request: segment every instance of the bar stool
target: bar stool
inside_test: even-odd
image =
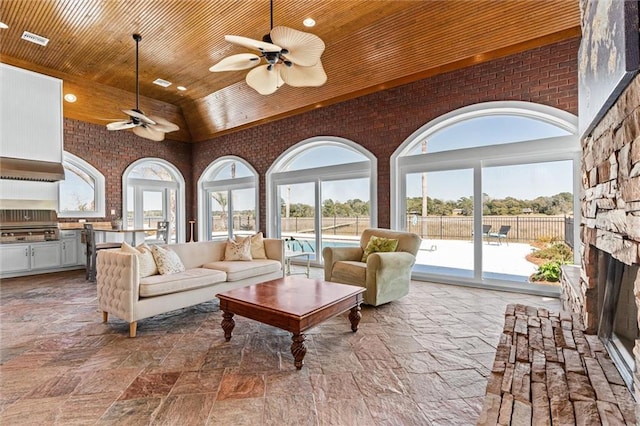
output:
[[[93,228],[93,224],[85,223],[83,226],[83,230],[86,247],[86,279],[93,282],[96,282],[97,268],[96,262],[97,258],[97,251],[103,249],[120,248],[122,243],[96,243],[95,238],[95,232]]]
[[[158,222],[157,223],[157,227],[156,238],[159,242],[161,241],[165,243],[163,244],[168,244],[169,240],[169,221],[160,221]]]

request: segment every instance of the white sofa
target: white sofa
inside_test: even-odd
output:
[[[103,321],[107,322],[109,313],[129,322],[130,326],[130,337],[136,337],[137,321],[156,315],[205,302],[213,299],[217,293],[282,277],[284,273],[283,265],[284,247],[282,240],[264,238],[264,246],[267,259],[254,259],[250,261],[224,261],[226,241],[212,241],[165,245],[159,246],[176,252],[187,269],[183,272],[166,275],[155,275],[139,278],[138,257],[134,254],[126,253],[118,249],[102,250],[97,255],[97,292],[99,308],[103,311]]]

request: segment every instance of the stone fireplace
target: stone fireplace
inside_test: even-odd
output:
[[[597,334],[603,342],[628,386],[635,391],[636,401],[640,401],[640,348],[638,308],[640,304],[640,276],[639,272],[640,236],[640,76],[636,76],[588,137],[582,139],[582,183],[584,190],[581,200],[581,266],[572,271],[570,267],[564,269],[562,282],[564,309],[580,313],[588,334]]]

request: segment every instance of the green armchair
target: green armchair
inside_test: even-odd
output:
[[[364,295],[364,304],[376,306],[401,298],[409,293],[411,270],[415,262],[417,253],[420,247],[421,239],[417,234],[406,232],[373,228],[364,230],[361,236],[359,247],[325,247],[322,252],[324,261],[324,280],[328,281],[359,286],[366,288]],[[366,262],[361,262],[365,248],[372,236],[399,240],[396,250],[392,252],[374,252],[367,257]]]

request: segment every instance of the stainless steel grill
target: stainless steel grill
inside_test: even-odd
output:
[[[54,241],[59,240],[59,230],[56,210],[14,209],[0,209],[0,243],[32,242],[37,241]]]

